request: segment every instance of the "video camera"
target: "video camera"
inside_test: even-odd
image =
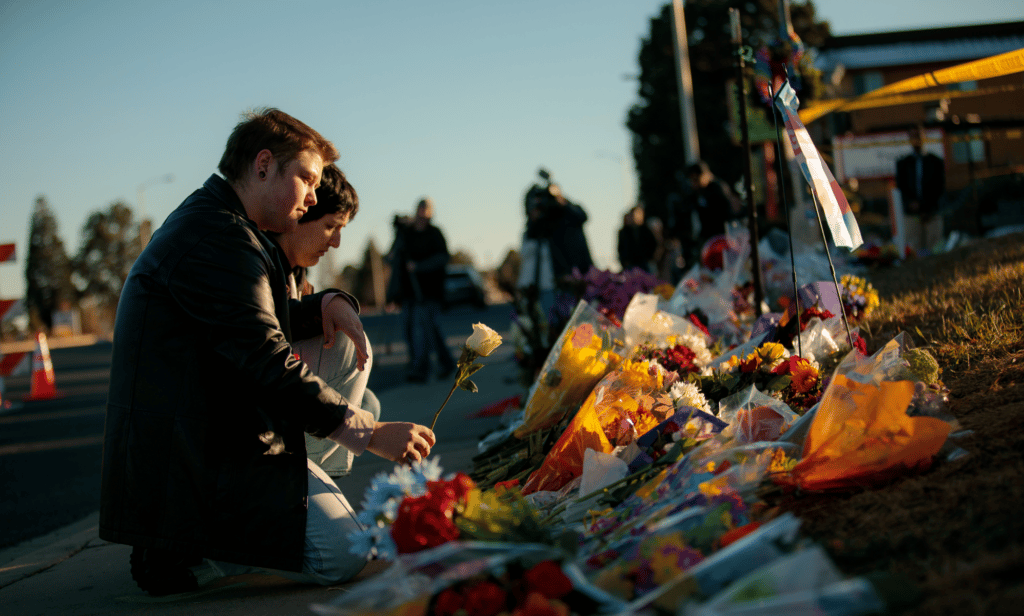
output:
[[[553,182],[551,175],[545,168],[539,168],[538,175],[544,183],[535,183],[527,192],[525,205],[528,216],[530,211],[536,208],[540,208],[546,212],[552,208],[556,207],[561,204],[561,191],[557,184]]]
[[[527,236],[535,238],[548,237],[552,231],[563,210],[560,206],[563,202],[559,188],[553,181],[550,173],[546,169],[542,168],[537,171],[541,181],[532,185],[526,194],[524,206],[527,217]]]

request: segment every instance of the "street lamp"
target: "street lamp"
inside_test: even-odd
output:
[[[139,231],[141,248],[145,248],[151,236],[152,222],[146,215],[144,197],[146,188],[153,185],[163,183],[170,183],[174,181],[174,175],[170,173],[152,178],[139,185],[137,189],[137,203],[139,210],[140,224]]]

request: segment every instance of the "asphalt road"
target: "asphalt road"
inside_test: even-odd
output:
[[[403,314],[382,314],[366,316],[362,319],[364,328],[374,347],[374,366],[367,386],[376,393],[391,388],[404,382],[408,358],[403,332]],[[457,306],[442,314],[442,331],[447,337],[457,360],[458,356],[455,347],[463,342],[472,332],[472,323],[482,322],[503,334],[508,330],[513,309],[510,304],[491,305],[481,310],[470,306]]]
[[[16,408],[0,410],[0,521],[0,548],[8,547],[45,534],[81,519],[99,508],[99,482],[104,416],[110,367],[111,343],[100,342],[89,346],[50,349],[59,397],[51,400],[18,403],[30,390],[30,377],[9,377],[6,381],[6,399],[16,401]],[[382,392],[404,383],[407,356],[402,331],[402,316],[396,315],[364,315],[363,324],[375,348],[375,362],[368,386],[376,392]],[[466,306],[453,308],[443,315],[442,326],[453,349],[472,333],[472,323],[483,322],[504,334],[510,321],[510,305],[497,305],[481,310]]]

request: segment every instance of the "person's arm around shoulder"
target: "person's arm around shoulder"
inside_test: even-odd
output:
[[[367,339],[359,315],[359,308],[358,301],[350,294],[337,290],[331,290],[323,294],[321,298],[322,329],[325,349],[333,347],[337,333],[340,332],[351,339],[355,347],[357,358],[357,368],[362,371],[368,358]]]
[[[588,215],[582,206],[566,199],[564,202],[564,215],[569,220],[576,224],[581,225],[588,221]]]
[[[276,301],[288,301],[286,289],[273,289],[271,278],[275,266],[255,234],[239,225],[227,225],[215,229],[180,255],[168,277],[168,291],[175,302],[192,317],[197,327],[205,332],[207,351],[220,357],[254,390],[270,413],[286,412],[296,421],[301,422],[305,431],[315,436],[324,437],[336,428],[348,405],[344,398],[306,370],[296,359],[277,316]]]

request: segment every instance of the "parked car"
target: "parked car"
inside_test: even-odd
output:
[[[484,287],[482,278],[475,268],[469,265],[453,264],[446,267],[445,292],[446,307],[450,307],[462,304],[470,304],[481,310],[486,307]]]

